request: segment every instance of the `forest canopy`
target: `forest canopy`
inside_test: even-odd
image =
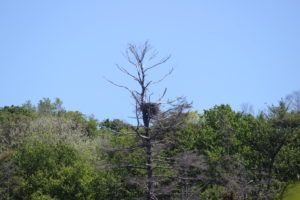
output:
[[[56,99],[52,101],[45,97],[36,105],[27,102],[19,106],[7,106],[0,108],[0,139],[1,144],[0,155],[0,191],[1,199],[138,199],[144,196],[145,192],[145,160],[142,145],[133,133],[136,126],[117,119],[108,119],[101,121],[85,115],[78,111],[68,111],[63,108],[62,100]],[[217,105],[201,113],[193,111],[186,112],[180,128],[166,133],[164,145],[155,146],[154,175],[157,179],[153,187],[157,199],[270,199],[281,198],[286,188],[293,183],[299,181],[300,167],[300,112],[294,105],[290,108],[291,96],[287,99],[268,107],[267,111],[255,115],[240,111],[235,111],[228,105]]]

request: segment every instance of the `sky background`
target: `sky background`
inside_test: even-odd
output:
[[[157,94],[168,88],[167,98],[186,96],[188,101],[193,102],[194,109],[200,112],[217,104],[227,103],[237,110],[245,103],[252,104],[256,110],[262,110],[268,105],[274,104],[284,96],[300,88],[300,0],[253,0],[249,1],[195,0],[186,1],[178,0],[156,0],[148,1],[134,0],[112,1],[70,0],[32,1],[1,0],[0,5],[0,106],[9,105],[19,105],[30,99],[34,104],[44,97],[54,98],[59,96],[68,110],[78,110],[88,115],[93,114],[99,119],[114,118],[130,121],[129,117],[133,115],[133,101],[125,90],[112,86],[102,77],[106,77],[118,83],[134,87],[134,83],[116,69],[115,64],[130,67],[122,55],[128,43],[142,43],[147,39],[158,52],[161,57],[171,54],[171,60],[155,72],[150,78],[156,79],[171,67],[175,68],[173,74],[152,90]]]

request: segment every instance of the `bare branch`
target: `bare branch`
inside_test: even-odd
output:
[[[126,168],[133,168],[142,169],[146,169],[146,167],[142,166],[133,165],[129,164],[123,164],[119,165],[121,164],[116,165],[108,164],[103,164],[105,165],[101,165],[95,166],[99,169],[111,169]]]
[[[131,58],[129,54],[128,50],[126,50],[124,55],[124,52],[123,55],[127,60],[129,63],[136,67],[137,67],[137,65]]]
[[[150,61],[154,59],[158,54],[159,53],[155,50],[153,50],[152,54],[148,59],[148,61]]]
[[[154,68],[167,62],[171,57],[171,55],[169,55],[165,58],[164,58],[159,62],[147,68],[145,68],[145,72],[146,72]]]
[[[121,67],[117,64],[116,65],[117,67],[120,71],[133,78],[134,80],[139,82],[140,81],[139,78],[138,78],[127,71],[125,68]]]
[[[135,100],[138,101],[138,99],[135,93],[139,93],[138,92],[131,90],[127,87],[128,86],[118,84],[104,77],[103,76],[104,79],[113,85],[124,89],[128,91]]]
[[[146,89],[147,87],[148,89],[149,85],[151,85],[152,81],[149,81],[145,86]]]
[[[125,152],[132,152],[137,149],[139,149],[145,146],[143,145],[145,144],[140,144],[135,146],[124,148],[118,148],[104,149],[106,152],[113,153],[120,151]]]
[[[132,44],[128,44],[128,47],[124,55],[129,63],[135,67],[136,73],[132,73],[127,69],[118,65],[116,66],[120,71],[128,76],[138,83],[139,90],[133,90],[124,85],[120,85],[110,80],[105,80],[116,86],[127,90],[132,96],[135,102],[135,116],[137,124],[134,129],[134,133],[139,141],[144,145],[140,147],[144,148],[144,158],[146,162],[143,168],[146,170],[145,183],[146,194],[145,195],[147,200],[157,199],[154,185],[156,184],[154,179],[156,171],[156,168],[168,169],[172,168],[169,166],[174,161],[170,160],[166,160],[164,163],[162,159],[157,159],[154,157],[156,153],[156,148],[164,143],[168,143],[168,137],[166,135],[174,132],[180,128],[183,120],[185,110],[188,108],[188,104],[184,100],[177,99],[176,103],[172,103],[168,102],[168,107],[162,112],[160,108],[161,102],[167,91],[166,87],[156,103],[151,101],[152,92],[148,90],[150,86],[161,82],[172,73],[174,69],[172,68],[160,79],[156,81],[148,80],[148,76],[147,72],[165,63],[170,59],[171,55],[163,58],[158,62],[147,65],[146,61],[149,62],[156,57],[157,53],[156,51],[152,49],[147,40],[143,45],[139,46]],[[124,149],[130,152],[131,149]]]
[[[150,49],[151,48],[148,43],[148,41],[146,41],[143,46],[142,49],[140,57],[141,63],[142,63],[145,57],[145,56]]]
[[[167,91],[167,88],[165,88],[163,93],[159,99],[158,100],[159,103],[164,97]]]
[[[153,85],[161,82],[171,74],[172,74],[172,73],[174,70],[174,68],[172,67],[169,72],[165,74],[162,78],[157,81],[152,82],[151,86],[152,85]]]
[[[118,84],[110,80],[105,77],[103,77],[104,79],[113,85],[121,88],[125,89],[131,93],[132,93],[132,90],[131,90],[126,86]]]

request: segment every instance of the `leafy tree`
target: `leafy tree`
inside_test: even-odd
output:
[[[111,120],[107,119],[103,121],[100,124],[101,128],[111,129],[110,130],[110,131],[114,131],[119,132],[126,131],[127,129],[127,131],[131,130],[132,131],[133,126],[122,121],[118,119]]]
[[[6,149],[9,148],[15,148],[21,141],[24,136],[30,125],[30,121],[34,119],[35,117],[35,113],[23,107],[15,106],[6,106],[2,108],[0,108],[0,153]]]
[[[236,151],[236,145],[238,141],[236,140],[235,129],[237,115],[232,110],[229,105],[219,105],[221,106],[216,106],[212,109],[204,111],[203,120],[206,122],[202,128],[201,138],[199,138],[198,143],[198,149],[208,156],[212,159],[217,159],[223,156],[228,155],[226,156],[233,155]]]
[[[45,115],[58,114],[65,111],[62,105],[64,103],[58,98],[57,97],[53,103],[50,98],[43,98],[43,99],[39,101],[37,108],[37,112],[42,115]]]
[[[280,199],[288,188],[299,181],[300,167],[300,113],[286,99],[277,105],[268,107],[268,111],[255,116],[250,112],[236,112],[228,105],[219,105],[201,113],[185,111],[189,106],[183,98],[173,102],[163,102],[162,97],[157,101],[151,101],[148,86],[152,84],[142,72],[152,65],[137,62],[144,56],[145,62],[149,51],[146,43],[143,47],[130,46],[128,57],[135,64],[137,82],[144,80],[141,91],[130,90],[125,86],[118,86],[128,89],[136,102],[136,114],[137,124],[131,125],[116,119],[99,122],[92,116],[88,117],[77,111],[64,111],[61,100],[53,101],[44,98],[37,107],[28,102],[20,106],[7,106],[0,109],[0,199],[43,199],[47,200],[62,199],[141,199],[142,197],[150,199],[261,199]],[[129,76],[134,74],[119,66],[119,69]],[[144,96],[140,96],[144,88]],[[149,168],[152,174],[149,178]]]
[[[242,145],[239,151],[243,157],[247,168],[251,173],[253,182],[251,184],[255,186],[254,194],[258,199],[269,198],[274,198],[275,193],[280,193],[284,186],[283,182],[277,182],[280,181],[284,181],[291,180],[296,177],[296,173],[291,173],[294,175],[287,175],[290,173],[287,167],[285,157],[286,156],[291,157],[290,161],[294,167],[290,166],[292,170],[297,164],[297,156],[291,148],[298,137],[299,118],[297,119],[294,114],[288,112],[286,105],[281,101],[278,106],[271,106],[269,109],[269,113],[260,115],[256,118],[248,115],[241,118],[239,133],[239,139]]]
[[[21,148],[17,152],[14,159],[18,168],[18,172],[25,182],[22,186],[20,193],[11,194],[15,199],[38,197],[36,196],[50,197],[56,199],[93,199],[93,193],[91,185],[94,178],[93,170],[78,154],[75,149],[72,148],[63,144],[50,144],[38,142],[30,144],[26,144]]]
[[[238,132],[240,126],[239,122],[242,115],[233,111],[229,105],[221,105],[205,111],[202,117],[202,124],[201,129],[198,130],[198,138],[195,144],[199,152],[208,158],[210,180],[208,182],[207,189],[217,186],[223,186],[226,198],[243,198],[248,195],[252,188],[248,183],[250,180],[249,174],[244,165],[243,159],[239,153],[240,142]]]

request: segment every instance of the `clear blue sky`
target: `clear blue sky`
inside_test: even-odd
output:
[[[129,42],[141,42],[148,40],[160,52],[161,57],[172,53],[172,59],[154,77],[164,72],[171,66],[175,67],[174,74],[154,90],[159,91],[165,87],[169,87],[167,97],[186,96],[189,101],[193,101],[194,108],[199,111],[221,103],[227,103],[239,110],[241,103],[250,103],[257,109],[263,109],[265,105],[275,103],[288,93],[300,89],[300,0],[259,0],[243,1],[239,0],[217,1],[211,0],[207,1],[197,0],[186,1],[178,0],[156,0],[148,1],[134,0],[114,1],[68,0],[64,1],[60,0],[43,1],[39,0],[11,0],[0,2],[0,106],[23,104],[27,99],[35,103],[43,97],[60,97],[67,109],[78,110],[86,114],[94,114],[98,119],[115,118],[126,120],[132,115],[132,101],[126,92],[107,83],[102,77],[104,76],[116,81],[132,86],[132,82],[116,70],[115,63],[125,65],[126,61],[121,54]]]

